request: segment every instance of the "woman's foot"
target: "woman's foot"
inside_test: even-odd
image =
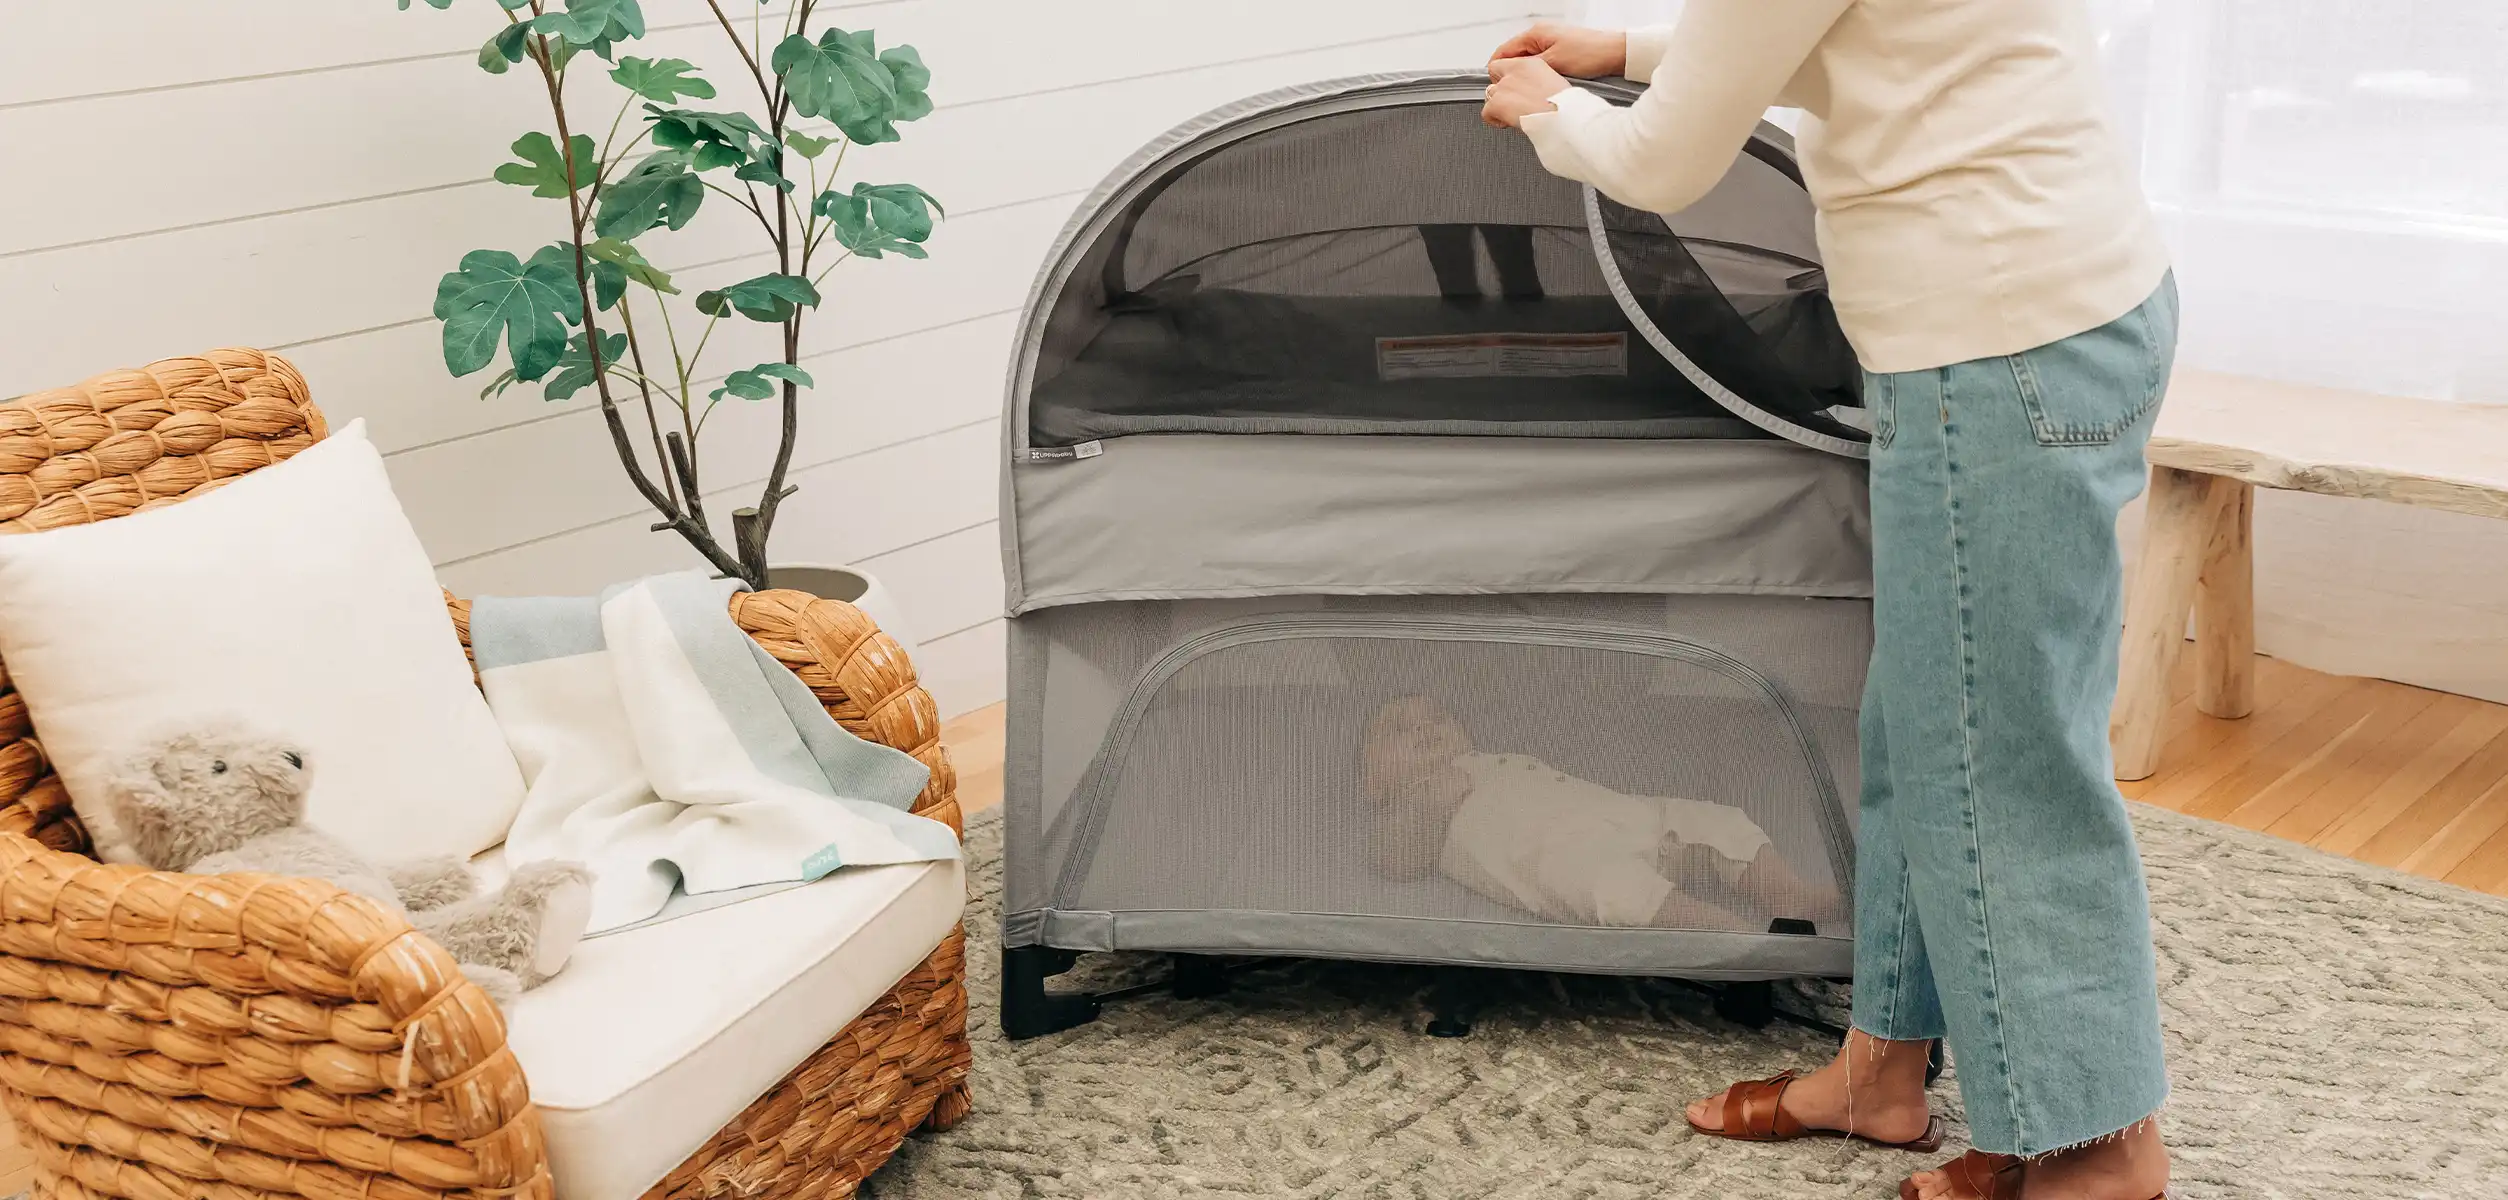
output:
[[[1792,1081],[1780,1097],[1780,1110],[1808,1129],[1845,1132],[1881,1143],[1909,1142],[1925,1136],[1932,1119],[1926,1095],[1925,1080],[1930,1041],[1885,1041],[1855,1030],[1832,1063]],[[1722,1130],[1725,1112],[1724,1093],[1691,1103],[1686,1113],[1693,1126],[1710,1131]]]
[[[2164,1194],[2169,1182],[2169,1161],[2155,1118],[2139,1123],[2116,1137],[2027,1162],[2011,1172],[2012,1160],[1998,1156],[1972,1155],[1911,1177],[1912,1195],[1919,1200],[1963,1200],[1980,1196],[2003,1200],[2151,1200]],[[2007,1176],[1999,1181],[1991,1179],[1997,1166],[2003,1166]]]

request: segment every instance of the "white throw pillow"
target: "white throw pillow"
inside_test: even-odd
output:
[[[182,503],[93,524],[0,538],[0,660],[25,698],[39,739],[107,860],[131,861],[129,849],[103,811],[99,775],[140,737],[198,722],[240,718],[302,742],[315,773],[307,820],[376,862],[445,854],[469,856],[501,841],[525,794],[519,770],[473,678],[426,554],[390,488],[383,461],[357,421],[288,459]]]

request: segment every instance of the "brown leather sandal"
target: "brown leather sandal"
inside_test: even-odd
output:
[[[1723,1128],[1714,1130],[1689,1120],[1690,1127],[1699,1133],[1736,1140],[1763,1142],[1778,1142],[1809,1138],[1850,1138],[1883,1148],[1929,1153],[1939,1149],[1946,1137],[1945,1124],[1939,1116],[1930,1117],[1926,1130],[1917,1138],[1901,1142],[1882,1141],[1863,1134],[1807,1127],[1781,1109],[1781,1096],[1798,1074],[1790,1069],[1768,1079],[1735,1083],[1724,1094]]]
[[[1936,1169],[1951,1176],[1952,1189],[1939,1200],[2021,1200],[2026,1161],[2012,1156],[1971,1150]],[[1912,1177],[1901,1182],[1899,1189],[1900,1200],[1918,1200],[1917,1187]],[[2152,1200],[2169,1200],[2164,1192]]]

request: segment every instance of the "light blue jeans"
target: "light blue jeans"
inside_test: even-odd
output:
[[[2146,886],[2124,803],[2114,784],[2107,728],[2116,686],[2122,603],[2117,514],[2145,485],[2144,449],[2174,355],[2178,306],[2172,279],[2134,311],[2107,325],[2021,354],[1865,379],[1874,435],[1870,482],[1875,537],[1876,645],[1863,702],[1854,1025],[1885,1040],[1947,1038],[1975,1147],[2033,1157],[2116,1133],[2158,1111],[2167,1093]]]

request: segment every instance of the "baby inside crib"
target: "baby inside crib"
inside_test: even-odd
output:
[[[1737,807],[1695,800],[1625,794],[1568,774],[1529,756],[1481,753],[1457,718],[1432,698],[1413,696],[1385,704],[1370,720],[1362,753],[1362,787],[1375,812],[1374,858],[1378,869],[1398,879],[1418,879],[1436,870],[1480,894],[1551,920],[1573,924],[1767,932],[1771,915],[1824,922],[1840,912],[1836,891],[1796,877],[1762,828]]]

